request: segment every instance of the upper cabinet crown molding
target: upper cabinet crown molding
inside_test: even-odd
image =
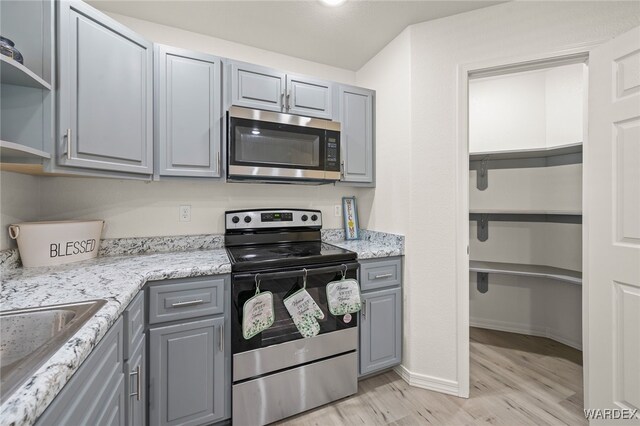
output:
[[[221,111],[221,61],[218,57],[163,45],[155,45],[155,151],[157,176],[176,176],[217,178],[221,176],[221,133],[223,118]]]

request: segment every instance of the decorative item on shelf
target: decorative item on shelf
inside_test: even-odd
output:
[[[23,64],[23,57],[21,53],[14,47],[15,43],[11,40],[7,38],[0,36],[0,53],[22,64]]]
[[[345,234],[345,240],[359,240],[359,224],[356,200],[355,196],[351,197],[343,197],[343,211]]]

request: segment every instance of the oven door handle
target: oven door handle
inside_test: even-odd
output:
[[[299,270],[267,273],[249,274],[244,274],[234,275],[234,278],[241,279],[247,279],[264,280],[297,277],[305,276],[305,269],[301,269]],[[359,263],[350,263],[348,264],[343,264],[334,266],[306,269],[306,275],[316,275],[334,272],[343,272],[347,270],[359,269]]]

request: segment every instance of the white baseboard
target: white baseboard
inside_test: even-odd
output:
[[[572,340],[560,335],[554,330],[541,327],[537,327],[527,324],[514,323],[489,319],[475,318],[470,318],[470,326],[488,329],[515,333],[548,338],[574,348],[578,350],[582,350],[582,345],[581,341]]]
[[[411,386],[456,396],[459,396],[459,382],[411,372],[402,365],[399,365],[393,369],[397,374]]]

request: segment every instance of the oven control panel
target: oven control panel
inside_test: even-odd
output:
[[[246,210],[230,211],[225,213],[225,226],[227,230],[240,229],[257,229],[280,228],[307,227],[312,227],[320,229],[322,225],[322,213],[318,210],[308,210],[267,209],[263,210]]]

